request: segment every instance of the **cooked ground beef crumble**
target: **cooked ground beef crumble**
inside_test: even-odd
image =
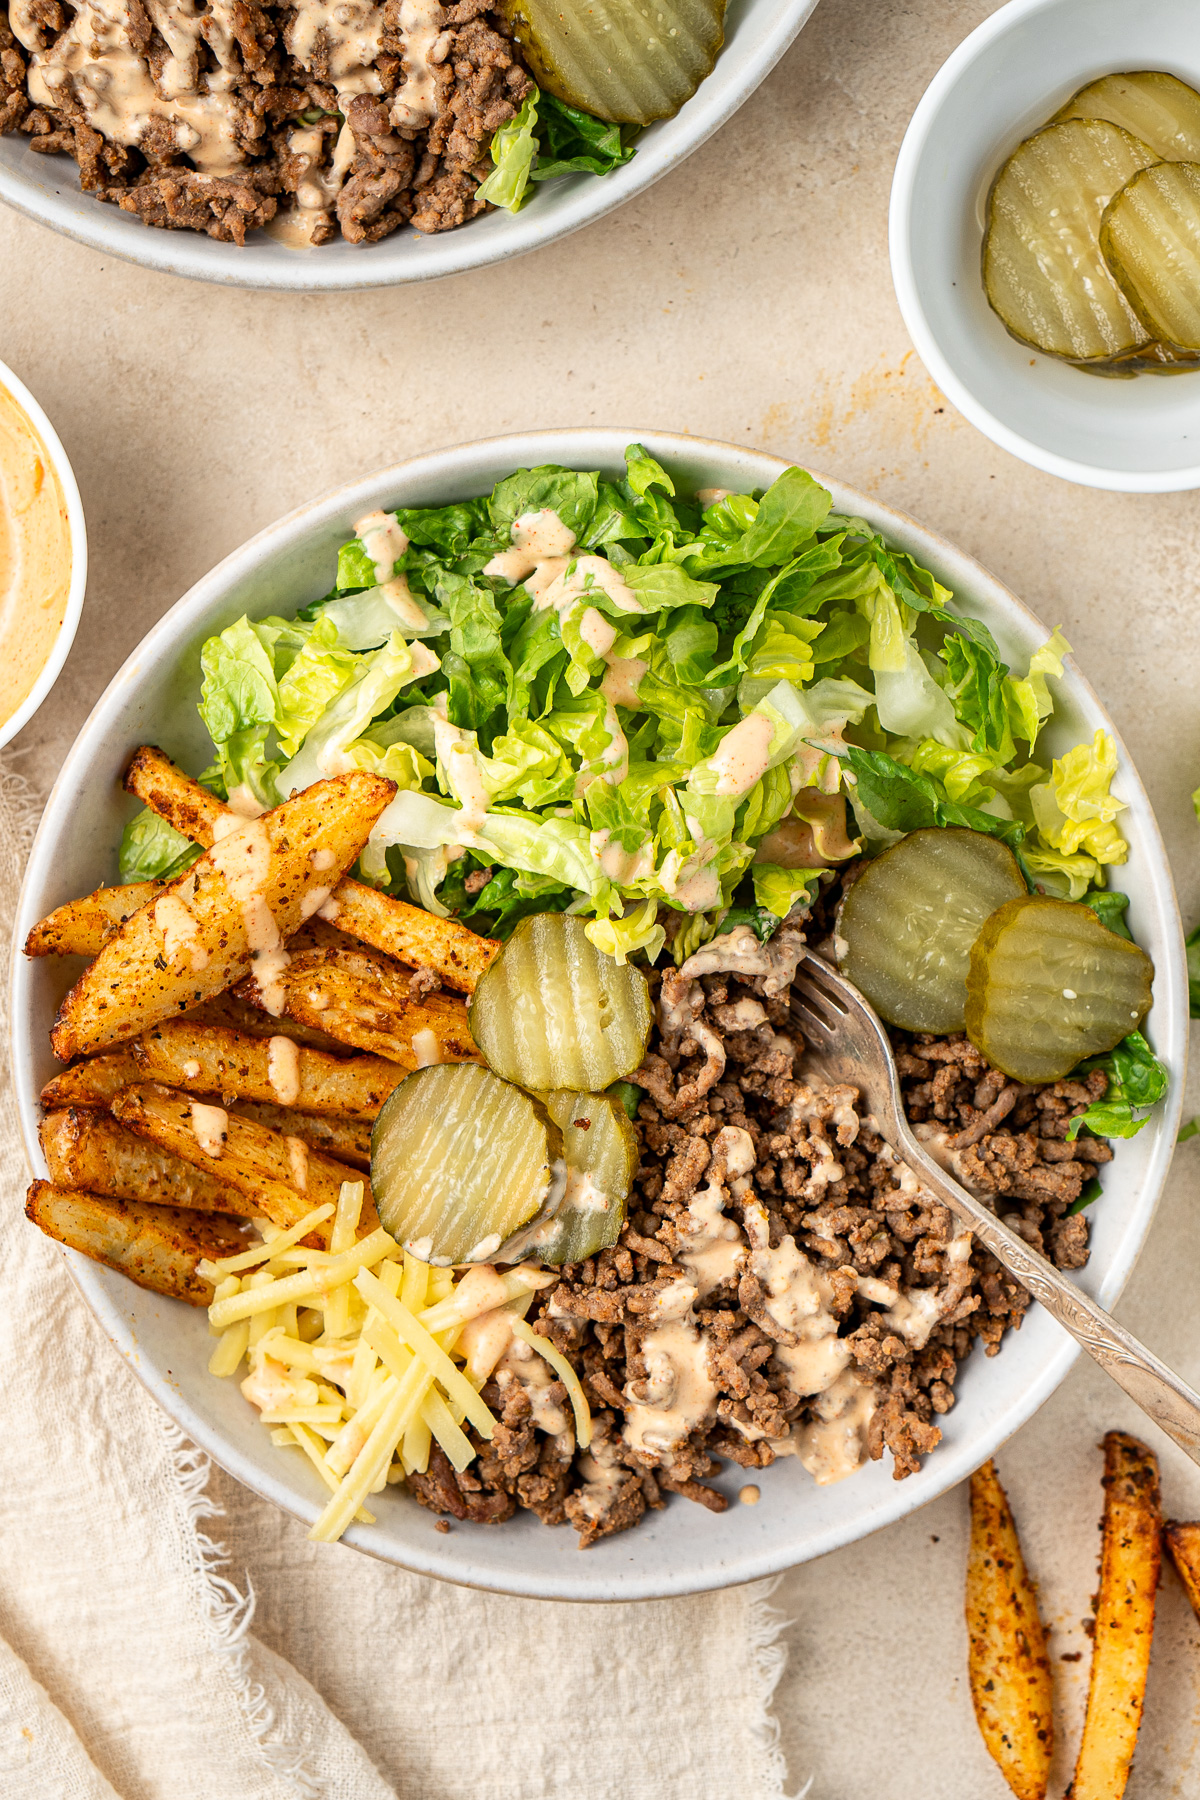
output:
[[[158,227],[197,231],[242,245],[247,232],[287,216],[293,241],[373,243],[409,222],[425,234],[450,229],[486,210],[476,188],[491,168],[488,150],[495,131],[515,115],[531,86],[502,19],[486,0],[381,0],[297,0],[295,5],[262,5],[253,0],[122,0],[110,9],[90,0],[13,0],[0,14],[0,131],[26,133],[35,152],[64,152],[78,163],[82,188]]]
[[[435,1446],[428,1473],[408,1480],[421,1503],[458,1518],[498,1523],[524,1506],[548,1524],[573,1523],[583,1546],[631,1526],[675,1492],[721,1512],[728,1502],[707,1483],[727,1458],[754,1470],[792,1453],[820,1480],[833,1480],[889,1450],[897,1480],[913,1472],[942,1437],[936,1419],[953,1405],[956,1371],[978,1337],[994,1356],[1008,1327],[1018,1328],[1030,1298],[918,1183],[856,1112],[854,1089],[809,1087],[796,1072],[803,1045],[789,1019],[787,991],[795,964],[784,943],[759,973],[717,973],[652,975],[658,1022],[638,1082],[645,1089],[636,1125],[642,1157],[618,1244],[564,1271],[528,1314],[580,1373],[596,1427],[590,1452],[576,1455],[564,1387],[508,1357],[482,1393],[502,1422],[469,1469],[457,1475]],[[1088,1219],[1068,1209],[1112,1150],[1095,1137],[1066,1142],[1068,1122],[1106,1090],[1102,1072],[1032,1088],[1004,1077],[961,1035],[944,1039],[893,1033],[907,1113],[923,1137],[935,1136],[961,1178],[1060,1268],[1079,1269],[1087,1261]]]

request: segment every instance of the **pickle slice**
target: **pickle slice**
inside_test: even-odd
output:
[[[507,1261],[534,1255],[553,1267],[578,1262],[617,1242],[625,1217],[626,1203],[640,1157],[636,1134],[621,1103],[604,1094],[581,1094],[560,1090],[541,1096],[551,1120],[561,1129],[567,1172],[565,1190],[551,1217],[525,1228],[501,1248],[496,1260]]]
[[[1104,213],[1100,236],[1103,253],[1123,291],[1151,335],[1162,338],[1184,350],[1200,350],[1200,162],[1160,163],[1134,177],[1114,198]]]
[[[1055,115],[1054,124],[1070,119],[1101,119],[1124,129],[1165,161],[1200,160],[1200,93],[1174,76],[1161,71],[1136,71],[1107,75],[1086,85]]]
[[[531,1097],[475,1063],[433,1065],[411,1074],[388,1096],[372,1133],[371,1181],[382,1224],[415,1258],[440,1265],[491,1260],[506,1239],[561,1195],[564,1178],[559,1130]]]
[[[1031,895],[1007,903],[986,921],[971,952],[965,1025],[968,1037],[992,1064],[1018,1081],[1049,1082],[1065,1078],[1081,1059],[1108,1051],[1138,1026],[1151,1005],[1152,962],[1137,945],[1112,933],[1085,905],[1047,896]]]
[[[564,102],[610,122],[643,124],[673,116],[710,73],[724,42],[725,0],[615,0],[500,0],[500,8],[525,54],[525,60],[538,85]]]
[[[966,978],[972,945],[985,921],[997,908],[1026,893],[1026,885],[1013,854],[1001,841],[984,834],[962,829],[925,829],[910,834],[869,864],[850,889],[842,906],[838,929],[841,969],[886,1021],[908,1030],[944,1034],[963,1029],[967,993]]]
[[[478,983],[468,1014],[473,1038],[489,1065],[499,1076],[533,1090],[569,1089],[576,1092],[600,1091],[641,1066],[653,1013],[645,975],[629,964],[621,965],[590,943],[581,919],[557,912],[522,919]]]
[[[1100,120],[1073,120],[1044,128],[1021,144],[1000,171],[989,198],[982,273],[989,302],[1014,338],[1053,355],[1083,361],[1106,359],[1136,348],[1150,336],[1130,306],[1104,261],[1099,240],[1101,219],[1108,202],[1132,177],[1155,162],[1154,153],[1121,128]]]

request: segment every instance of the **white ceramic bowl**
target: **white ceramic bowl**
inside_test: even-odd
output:
[[[817,0],[729,0],[725,45],[713,72],[675,118],[648,127],[631,162],[602,178],[579,175],[540,185],[531,201],[516,215],[498,210],[455,230],[425,237],[405,228],[376,245],[354,247],[341,240],[315,250],[291,250],[258,231],[243,249],[190,232],[146,228],[137,218],[80,191],[76,166],[68,157],[35,155],[21,133],[0,136],[0,200],[91,247],[158,270],[229,285],[299,292],[315,292],[392,286],[454,274],[500,262],[548,244],[609,212],[668,173],[710,137],[750,96],[790,45],[817,4]]]
[[[203,765],[209,748],[196,714],[201,643],[241,614],[289,613],[327,590],[337,548],[361,513],[378,505],[432,505],[479,494],[515,468],[548,461],[618,473],[625,443],[639,437],[685,487],[716,485],[741,490],[770,483],[786,464],[771,456],[691,438],[604,429],[511,436],[416,458],[332,493],[259,534],[198,583],[151,632],[105,691],[63,765],[31,855],[17,922],[17,940],[52,907],[115,877],[115,846],[133,804],[120,791],[120,777],[135,746],[155,742],[192,769]],[[629,1532],[579,1554],[573,1529],[549,1530],[525,1513],[502,1528],[462,1525],[445,1537],[418,1503],[392,1488],[372,1502],[379,1524],[352,1527],[346,1541],[412,1570],[509,1593],[574,1600],[622,1600],[692,1592],[753,1579],[842,1546],[908,1513],[963,1478],[1034,1412],[1064,1377],[1077,1351],[1036,1306],[996,1359],[973,1354],[958,1383],[959,1403],[942,1422],[946,1440],[917,1475],[897,1484],[887,1464],[871,1464],[838,1486],[818,1488],[792,1458],[756,1475],[763,1501],[716,1516],[679,1498]],[[1170,1098],[1138,1138],[1119,1144],[1093,1217],[1093,1253],[1082,1284],[1108,1304],[1116,1299],[1137,1256],[1164,1181],[1177,1131],[1184,1082],[1188,1004],[1180,922],[1162,841],[1139,779],[1123,750],[1116,788],[1130,806],[1121,817],[1132,851],[1120,883],[1131,894],[1131,926],[1156,963],[1155,1003],[1147,1029],[1172,1073]],[[235,1385],[206,1374],[211,1345],[203,1314],[149,1293],[74,1253],[63,1252],[83,1295],[118,1349],[182,1430],[246,1485],[308,1522],[316,1518],[325,1494],[302,1458],[275,1449]],[[983,568],[910,520],[832,481],[834,507],[861,516],[933,569],[1021,666],[1047,630]],[[54,1067],[46,1038],[58,999],[74,973],[48,958],[28,963],[17,949],[12,976],[13,1060],[24,1141],[36,1169],[45,1171],[37,1142],[37,1094]],[[1045,748],[1056,752],[1110,721],[1083,678],[1069,665]],[[731,1466],[718,1483],[733,1498],[746,1475]]]
[[[1200,88],[1200,9],[1187,0],[1010,0],[967,38],[940,69],[916,109],[897,160],[891,196],[890,249],[896,295],[914,345],[934,380],[958,410],[997,444],[1042,470],[1087,485],[1127,492],[1153,492],[1200,487],[1200,376],[1105,379],[1084,373],[1021,345],[1009,335],[986,301],[980,271],[985,201],[1004,158],[1083,84],[1105,72],[1161,68]]]
[[[76,480],[60,440],[38,401],[10,368],[0,362],[0,388],[6,389],[23,409],[35,429],[59,479],[65,501],[72,562],[66,609],[49,655],[30,692],[9,719],[0,724],[0,747],[9,742],[31,719],[53,687],[70,651],[82,612],[87,580],[87,541],[83,508]]]

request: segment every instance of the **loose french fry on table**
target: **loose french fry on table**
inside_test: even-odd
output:
[[[973,1475],[970,1482],[971,1529],[966,1581],[966,1615],[969,1638],[969,1679],[977,1720],[986,1746],[1018,1800],[1045,1800],[1053,1743],[1053,1723],[1051,1671],[1035,1590],[1024,1563],[1014,1518],[991,1460]]]
[[[97,890],[90,895],[64,904],[34,926],[26,938],[25,955],[32,957],[73,954],[94,958],[125,920],[155,898],[162,889],[162,883],[151,881]]]
[[[1082,1740],[1070,1793],[1072,1800],[1121,1800],[1127,1784],[1141,1720],[1151,1651],[1162,1546],[1162,1520],[1157,1459],[1145,1445],[1124,1432],[1109,1432],[1104,1439],[1105,1464],[1100,1581],[1096,1610],[1089,1691]]]
[[[1200,1522],[1172,1522],[1165,1527],[1164,1539],[1168,1552],[1194,1612],[1200,1617]]]
[[[469,994],[500,946],[452,920],[439,918],[347,877],[338,884],[323,915],[340,929],[408,965],[429,967],[449,989]],[[218,820],[229,810],[155,747],[145,746],[136,752],[125,778],[126,789],[180,832],[206,847],[212,843]]]
[[[210,1306],[214,1298],[214,1283],[197,1272],[200,1262],[236,1253],[246,1243],[234,1220],[215,1214],[190,1212],[178,1207],[125,1202],[35,1181],[28,1190],[26,1216],[50,1237],[118,1271],[142,1287],[195,1306]]]
[[[155,1025],[132,1044],[131,1053],[140,1070],[139,1079],[151,1079],[189,1092],[227,1096],[230,1103],[243,1099],[298,1108],[305,1112],[373,1119],[402,1075],[394,1063],[371,1055],[338,1060],[279,1035],[266,1040],[226,1029],[197,1027],[185,1019]]]
[[[478,1060],[478,1052],[471,1036],[464,1002],[455,996],[433,992],[416,1001],[410,993],[407,974],[380,954],[356,949],[307,951],[295,956],[286,973],[288,1014],[300,1022],[321,1028],[345,1044],[400,1065],[406,1072],[431,1063]]]
[[[240,1189],[187,1162],[122,1126],[109,1114],[93,1109],[71,1108],[49,1113],[40,1124],[40,1138],[51,1181],[57,1188],[83,1190],[109,1198],[227,1214],[247,1218],[261,1216],[262,1206]]]
[[[123,1049],[89,1058],[59,1073],[43,1089],[40,1096],[41,1105],[47,1112],[70,1106],[107,1110],[116,1094],[124,1087],[141,1079],[141,1072],[128,1049]]]
[[[126,1088],[114,1102],[114,1115],[131,1130],[243,1192],[255,1205],[257,1211],[285,1230],[314,1208],[331,1201],[335,1205],[344,1181],[363,1182],[362,1174],[309,1147],[300,1138],[284,1136],[228,1110],[154,1084]],[[380,1222],[367,1184],[359,1222],[363,1234],[377,1228]],[[328,1237],[328,1226],[320,1228],[322,1244]]]
[[[51,1042],[60,1061],[126,1041],[166,1018],[175,1017],[230,986],[254,965],[268,1001],[286,959],[283,944],[317,908],[363,847],[372,825],[396,790],[392,782],[359,771],[320,782],[258,819],[245,820],[121,925],[61,1004]]]

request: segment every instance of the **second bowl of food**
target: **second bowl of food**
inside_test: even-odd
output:
[[[0,199],[78,240],[150,267],[222,283],[305,292],[395,285],[483,267],[547,244],[613,209],[675,167],[736,112],[783,54],[817,3],[809,0],[661,0],[652,17],[632,0],[547,5],[546,0],[348,0],[259,7],[251,17],[168,5],[154,26],[139,13],[115,23],[86,0],[71,16],[21,3],[0,26]]]
[[[622,1600],[741,1582],[857,1539],[959,1481],[1035,1410],[1067,1372],[1076,1349],[923,1194],[845,1090],[808,1083],[787,992],[805,942],[841,964],[891,1021],[909,1114],[975,1188],[1107,1303],[1118,1295],[1147,1229],[1175,1142],[1184,1067],[1188,994],[1179,923],[1162,843],[1137,775],[1066,647],[978,565],[898,513],[773,458],[693,439],[594,430],[521,435],[418,458],[300,509],[222,563],[158,624],[98,703],[56,782],[29,867],[13,975],[14,1056],[23,1130],[37,1172],[29,1218],[69,1246],[73,1275],[112,1339],[181,1428],[245,1483],[332,1536],[423,1572],[520,1594]]]
[[[1087,485],[1140,493],[1200,486],[1200,334],[1200,31],[1187,0],[1147,0],[1135,9],[1118,0],[1011,0],[965,40],[934,78],[913,116],[897,162],[891,200],[891,260],[898,301],[915,346],[936,382],[967,418],[1005,449],[1044,470]]]

